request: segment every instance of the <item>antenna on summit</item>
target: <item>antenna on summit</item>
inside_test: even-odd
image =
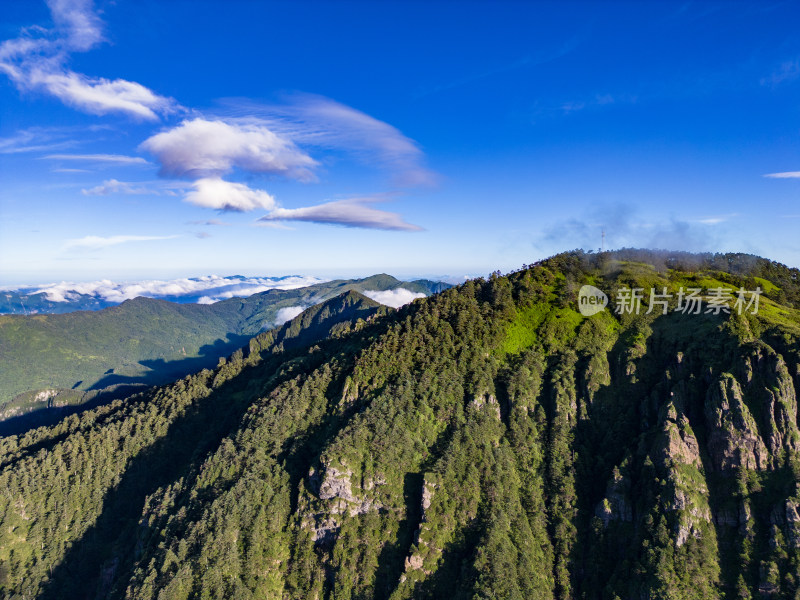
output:
[[[605,252],[605,231],[603,228],[601,231],[601,252]]]

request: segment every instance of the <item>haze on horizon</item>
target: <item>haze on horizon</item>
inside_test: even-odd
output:
[[[460,276],[514,268],[569,248],[597,249],[604,229],[609,247],[638,246],[693,251],[742,251],[799,266],[800,139],[800,5],[791,2],[535,3],[203,2],[191,2],[51,0],[5,3],[0,30],[0,283],[187,277],[213,274],[349,276],[386,272],[399,276]]]

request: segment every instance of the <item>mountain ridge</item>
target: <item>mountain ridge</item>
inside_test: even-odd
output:
[[[216,287],[185,290],[181,293],[168,293],[169,286],[156,286],[146,294],[135,296],[164,300],[178,304],[210,303],[249,297],[263,292],[252,292],[235,287],[235,283],[248,283],[254,287],[259,284],[276,286],[269,291],[291,291],[296,289],[317,287],[323,289],[330,284],[345,284],[350,283],[366,285],[377,284],[377,290],[391,289],[400,285],[411,291],[428,294],[446,289],[450,285],[443,282],[421,279],[401,282],[392,276],[383,273],[359,279],[340,279],[282,287],[287,280],[301,279],[298,275],[266,278],[250,278],[238,275],[214,279]],[[0,291],[0,315],[11,315],[60,314],[85,310],[96,311],[121,304],[130,298],[112,301],[111,297],[131,293],[127,289],[115,290],[113,282],[107,282],[106,291],[80,292],[76,290],[85,288],[88,284],[75,284],[75,290],[61,287],[52,292],[48,286],[9,288]],[[193,278],[181,281],[197,283],[204,278]],[[50,299],[50,295],[61,296],[62,300]],[[228,296],[213,301],[214,296]],[[158,282],[166,285],[171,282]]]
[[[59,403],[73,406],[96,398],[101,390],[106,390],[105,397],[119,395],[115,388],[129,391],[133,387],[166,383],[202,368],[214,366],[219,357],[228,355],[264,328],[272,327],[281,308],[296,310],[321,302],[348,289],[364,291],[407,290],[413,293],[429,293],[439,285],[434,283],[402,282],[388,275],[382,274],[357,280],[337,280],[291,290],[270,290],[244,298],[233,298],[212,304],[182,304],[154,298],[138,297],[98,311],[77,311],[62,314],[25,316],[19,315],[0,316],[0,413],[3,419],[18,417],[52,406],[51,400],[37,401],[25,392],[60,391]],[[68,391],[91,392],[90,397]]]
[[[560,598],[795,598],[800,587],[800,445],[796,391],[800,382],[800,313],[792,304],[796,290],[792,271],[770,263],[775,288],[764,292],[758,312],[681,314],[675,297],[663,313],[605,310],[591,317],[579,314],[577,300],[582,285],[594,285],[616,299],[619,289],[638,287],[670,291],[700,285],[705,298],[717,286],[749,288],[767,267],[712,269],[706,264],[661,268],[659,254],[631,250],[624,255],[565,253],[509,274],[474,280],[407,306],[325,329],[329,337],[283,349],[275,332],[264,332],[216,367],[139,396],[73,416],[56,426],[0,440],[0,482],[8,492],[0,498],[0,589],[8,595],[132,598]],[[105,500],[112,488],[125,491]]]

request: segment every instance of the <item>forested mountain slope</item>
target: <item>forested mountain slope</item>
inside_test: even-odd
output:
[[[68,418],[57,426],[3,439],[0,451],[0,589],[6,598],[203,598],[797,598],[800,587],[800,449],[796,391],[800,381],[800,313],[792,306],[799,296],[796,270],[743,255],[692,256],[630,251],[597,255],[569,252],[511,274],[472,281],[396,311],[379,310],[354,293],[336,299],[276,331],[261,334],[219,366],[165,387]],[[605,310],[585,318],[576,309],[581,286],[595,285],[614,301],[624,289],[639,288],[671,295],[663,311],[645,293],[641,312]],[[679,289],[698,288],[707,304],[719,288],[763,290],[758,311],[679,312]]]
[[[386,274],[355,280],[337,280],[290,290],[274,289],[245,298],[233,298],[208,305],[176,303],[141,297],[102,310],[31,316],[13,315],[0,316],[0,420],[23,415],[34,410],[82,403],[95,397],[97,393],[83,394],[88,390],[106,390],[109,386],[142,387],[169,382],[204,368],[214,366],[220,356],[227,356],[259,332],[273,327],[280,309],[301,310],[349,290],[364,291],[408,290],[412,292],[429,294],[448,285],[430,281],[402,282]]]

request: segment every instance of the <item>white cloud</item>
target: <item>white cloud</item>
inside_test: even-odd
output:
[[[424,166],[424,155],[418,144],[391,125],[355,109],[325,97],[308,94],[297,94],[289,97],[286,104],[265,106],[243,101],[230,101],[233,111],[245,111],[250,115],[263,115],[259,118],[250,118],[250,122],[266,124],[271,130],[284,135],[298,143],[351,152],[370,165],[376,164],[392,173],[395,184],[403,186],[431,185],[437,181],[437,175]]]
[[[105,180],[101,185],[90,188],[81,190],[82,194],[87,195],[106,195],[114,193],[133,195],[156,194],[157,192],[151,189],[144,187],[137,187],[133,184],[126,182],[119,181],[115,179]]]
[[[395,308],[403,306],[419,298],[425,297],[426,294],[414,292],[401,287],[393,290],[379,291],[363,291],[364,295],[379,303]]]
[[[373,208],[370,204],[382,201],[382,198],[357,198],[330,202],[314,206],[293,209],[277,208],[267,215],[258,220],[264,222],[290,220],[339,225],[349,227],[391,230],[420,231],[421,227],[405,222],[399,214]]]
[[[137,165],[141,164],[146,165],[151,164],[142,157],[135,157],[123,155],[111,154],[51,154],[43,157],[44,159],[59,160],[68,160],[83,161],[103,163],[110,163],[120,165]]]
[[[198,118],[182,122],[179,126],[155,135],[144,141],[140,147],[157,157],[161,164],[161,174],[182,177],[196,178],[219,177],[237,167],[249,172],[279,174],[301,180],[314,179],[311,170],[317,163],[309,156],[297,148],[293,142],[262,125],[229,123],[219,120],[210,121]]]
[[[74,299],[79,295],[90,295],[109,302],[117,303],[140,296],[176,299],[199,297],[196,302],[206,304],[234,297],[242,297],[273,289],[294,289],[320,283],[326,280],[313,277],[294,276],[277,278],[263,277],[223,277],[214,275],[195,278],[186,278],[171,280],[149,280],[130,282],[113,282],[109,279],[91,282],[62,282],[27,288],[4,288],[16,291],[22,289],[29,294],[44,293],[49,301],[64,302]]]
[[[93,236],[86,236],[82,238],[67,240],[64,246],[65,249],[81,248],[88,249],[98,249],[120,244],[131,242],[162,240],[173,239],[179,237],[178,235],[161,236],[118,235],[109,237]]]
[[[295,318],[302,313],[306,308],[302,306],[294,306],[292,307],[286,307],[282,308],[277,311],[274,323],[275,326],[279,326],[288,321]]]
[[[6,74],[20,91],[34,90],[43,91],[80,110],[93,114],[123,113],[138,119],[158,120],[160,114],[171,114],[179,108],[174,100],[156,94],[141,84],[121,79],[112,80],[100,77],[90,77],[70,70],[65,67],[71,53],[91,50],[103,41],[102,23],[92,8],[92,0],[50,0],[48,3],[55,27],[50,30],[40,27],[31,27],[23,31],[20,37],[3,42],[0,46],[0,71]]]
[[[800,178],[800,171],[796,171],[792,172],[780,172],[768,174],[765,174],[764,177],[769,178],[785,179],[786,178]]]
[[[356,110],[323,97],[304,95],[295,97],[292,103],[279,107],[257,107],[266,117],[215,119],[195,118],[148,138],[138,148],[156,157],[161,166],[160,175],[194,179],[184,201],[201,206],[221,210],[246,211],[261,208],[270,212],[259,221],[264,226],[276,227],[278,222],[292,220],[377,229],[414,231],[422,228],[404,221],[400,215],[370,206],[383,198],[358,198],[329,202],[316,206],[291,209],[279,207],[274,197],[265,191],[225,180],[223,176],[236,170],[257,174],[277,174],[303,181],[314,180],[313,171],[319,164],[296,143],[331,148],[341,148],[363,155],[364,159],[385,166],[402,178],[407,185],[430,183],[435,177],[421,165],[422,153],[416,144],[393,127]]]
[[[25,82],[27,86],[44,88],[65,103],[85,112],[98,115],[103,115],[114,112],[121,112],[140,119],[154,121],[159,119],[157,113],[168,114],[175,112],[174,100],[156,94],[141,84],[121,79],[110,80],[105,78],[93,78],[70,71],[55,73],[37,70],[30,71]]]
[[[228,226],[231,224],[217,219],[212,219],[208,220],[200,220],[190,221],[186,223],[190,225],[213,226]]]
[[[275,198],[263,190],[252,189],[243,184],[225,181],[219,178],[204,178],[196,181],[191,184],[194,190],[185,195],[184,200],[190,203],[209,208],[230,211],[247,211],[259,208],[270,210],[275,207]]]
[[[693,223],[697,223],[705,225],[717,225],[728,221],[733,218],[738,216],[738,212],[725,215],[720,215],[704,217],[691,220],[689,222]]]
[[[103,41],[102,28],[102,23],[98,16],[92,11],[92,0],[48,0],[47,3],[58,30],[69,47],[78,51],[87,51]]]

